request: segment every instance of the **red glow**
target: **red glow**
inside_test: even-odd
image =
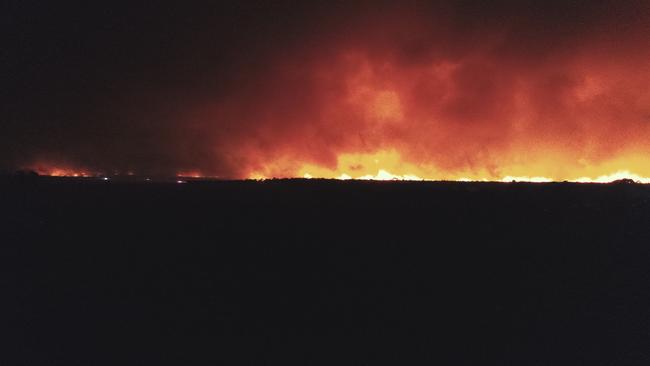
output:
[[[136,95],[123,120],[159,121],[137,129],[133,139],[142,138],[123,151],[119,140],[115,144],[121,163],[177,177],[271,178],[282,177],[455,180],[606,181],[624,176],[643,181],[650,176],[650,54],[647,6],[578,7],[582,12],[559,19],[535,13],[536,6],[505,7],[469,14],[453,5],[428,6],[408,2],[402,6],[377,5],[313,27],[300,23],[313,32],[249,53],[244,51],[231,70],[206,70],[204,88],[188,96],[180,92],[149,99]],[[136,112],[150,107],[144,119]],[[145,155],[139,150],[156,145]]]
[[[86,170],[80,169],[76,169],[68,167],[63,167],[44,165],[41,164],[30,169],[34,171],[40,175],[56,177],[95,177],[101,175],[98,173],[92,173]]]
[[[177,173],[176,176],[180,178],[180,177],[189,178],[196,178],[194,179],[206,178],[201,172],[194,170],[190,171],[182,171]]]
[[[541,70],[503,64],[491,54],[473,56],[456,62],[440,61],[416,65],[405,65],[380,59],[375,60],[366,54],[341,54],[337,63],[329,59],[326,72],[317,63],[308,82],[317,91],[329,89],[328,83],[334,83],[339,91],[335,94],[317,93],[314,97],[323,99],[302,114],[283,116],[267,122],[280,130],[260,130],[258,140],[231,147],[243,157],[242,174],[247,177],[335,177],[374,178],[393,176],[439,180],[491,180],[574,181],[601,180],[606,176],[650,177],[650,167],[645,160],[650,151],[650,71],[641,59],[634,67],[622,68],[611,62],[594,61],[589,54],[576,56],[556,65],[547,65]],[[275,111],[276,105],[268,105],[268,110]],[[293,93],[289,87],[282,92]],[[270,143],[261,145],[268,138]]]

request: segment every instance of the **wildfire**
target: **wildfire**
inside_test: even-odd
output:
[[[266,31],[218,34],[235,37],[219,52],[203,52],[206,48],[214,51],[208,23],[182,33],[193,42],[176,41],[180,49],[169,49],[168,64],[114,80],[120,99],[105,91],[104,84],[54,98],[44,98],[45,105],[34,108],[30,97],[8,115],[12,130],[2,134],[5,149],[0,162],[11,170],[26,162],[45,162],[36,171],[43,175],[62,176],[128,175],[161,177],[184,181],[211,179],[323,178],[329,179],[564,182],[608,182],[621,179],[650,182],[650,55],[649,8],[644,1],[592,2],[572,2],[565,13],[556,1],[545,12],[543,2],[514,6],[509,1],[490,9],[452,2],[367,2],[353,6],[338,6],[326,11],[309,11],[315,19],[284,19],[271,27],[252,27]],[[179,58],[189,54],[181,72],[183,83],[170,82]],[[58,72],[41,81],[57,82],[42,90],[59,90]],[[122,75],[109,67],[106,76]],[[295,35],[298,24],[309,29]],[[85,96],[85,90],[99,93]]]
[[[583,183],[606,183],[618,180],[629,179],[634,181],[638,183],[650,184],[650,178],[646,177],[642,177],[638,175],[625,170],[623,171],[619,171],[609,175],[603,175],[598,177],[594,179],[587,177],[582,177],[573,181]]]
[[[178,172],[176,176],[179,178],[192,178],[196,179],[205,178],[207,177],[199,171],[195,170],[190,170],[192,171],[184,171]]]
[[[91,173],[85,170],[80,170],[68,168],[52,167],[38,167],[33,170],[40,175],[56,177],[95,177],[101,174],[95,173]]]
[[[464,170],[453,172],[437,169],[430,165],[414,164],[403,160],[400,154],[394,150],[390,150],[369,154],[341,154],[335,167],[326,167],[314,164],[304,164],[292,173],[286,174],[291,169],[280,164],[288,160],[281,160],[261,171],[256,171],[250,175],[248,179],[261,180],[272,178],[288,178],[301,177],[307,179],[317,178],[347,180],[367,180],[432,181],[489,182],[524,182],[543,183],[564,181],[579,183],[607,183],[619,180],[628,179],[639,183],[650,184],[650,178],[625,169],[618,168],[624,163],[638,167],[641,172],[645,166],[641,157],[610,161],[606,164],[595,166],[587,165],[574,170],[560,169],[552,161],[545,163],[540,161],[525,165],[514,164],[506,168],[496,169],[492,172],[482,168],[475,171]],[[538,171],[546,174],[532,175],[520,174],[526,171]],[[501,170],[505,174],[498,174]]]
[[[344,180],[406,181],[448,181],[471,182],[520,182],[543,183],[562,181],[581,183],[607,183],[627,179],[639,183],[650,184],[650,177],[646,177],[627,170],[618,170],[613,173],[593,176],[581,176],[573,178],[553,178],[546,176],[505,175],[501,177],[476,174],[469,176],[453,176],[441,174],[430,167],[422,168],[406,163],[400,165],[398,155],[394,152],[389,153],[384,152],[377,154],[351,154],[341,155],[337,169],[330,169],[308,164],[303,166],[295,175],[281,176],[265,175],[259,172],[253,173],[247,178],[253,180],[264,180],[272,178],[291,178],[300,177],[306,179],[318,178]],[[98,177],[102,174],[67,168],[50,167],[46,168],[41,167],[34,169],[39,175],[57,177]],[[178,173],[177,178],[207,179],[207,177],[195,171]],[[179,183],[184,181],[179,179]]]
[[[615,67],[578,52],[566,62],[512,70],[504,67],[499,53],[483,50],[476,57],[411,63],[361,52],[353,52],[329,59],[326,67],[313,66],[318,76],[304,81],[316,90],[327,90],[321,101],[288,115],[275,104],[264,105],[255,120],[267,121],[273,128],[259,129],[244,150],[243,168],[237,172],[252,179],[303,177],[308,178],[379,180],[406,180],[560,182],[603,183],[624,179],[650,183],[650,166],[647,162],[650,125],[647,58],[639,60],[638,72],[632,74],[633,67]]]

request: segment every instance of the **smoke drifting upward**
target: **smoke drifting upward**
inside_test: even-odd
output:
[[[650,150],[650,3],[643,1],[565,2],[509,1],[385,2],[342,2],[310,3],[278,2],[222,4],[217,8],[163,4],[154,9],[115,4],[103,9],[94,4],[32,5],[21,0],[1,16],[12,40],[6,49],[5,66],[0,162],[12,168],[69,169],[108,173],[171,174],[186,172],[227,178],[316,176],[325,177],[376,175],[381,169],[393,174],[435,179],[500,179],[507,176],[547,177],[558,180],[595,177],[623,170],[650,177],[650,165],[645,162]]]

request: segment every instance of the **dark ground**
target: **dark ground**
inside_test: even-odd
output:
[[[650,186],[631,184],[590,185],[570,184],[415,183],[304,181],[155,183],[22,178],[0,182],[0,252],[2,299],[0,364],[5,365],[379,365],[648,365],[650,361]]]

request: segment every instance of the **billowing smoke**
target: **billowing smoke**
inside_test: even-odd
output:
[[[163,4],[154,8],[113,5],[103,8],[86,4],[16,5],[5,15],[12,41],[6,49],[6,86],[2,105],[5,131],[0,135],[1,163],[10,166],[60,165],[110,173],[131,171],[140,174],[173,174],[190,171],[212,176],[240,178],[257,174],[268,176],[330,175],[375,172],[379,155],[396,157],[385,168],[435,178],[526,176],[546,175],[557,180],[626,169],[650,176],[643,159],[650,151],[650,3],[642,1],[566,2],[513,1],[379,2],[326,2],[322,4],[285,1],[243,4],[235,2],[214,7]]]

